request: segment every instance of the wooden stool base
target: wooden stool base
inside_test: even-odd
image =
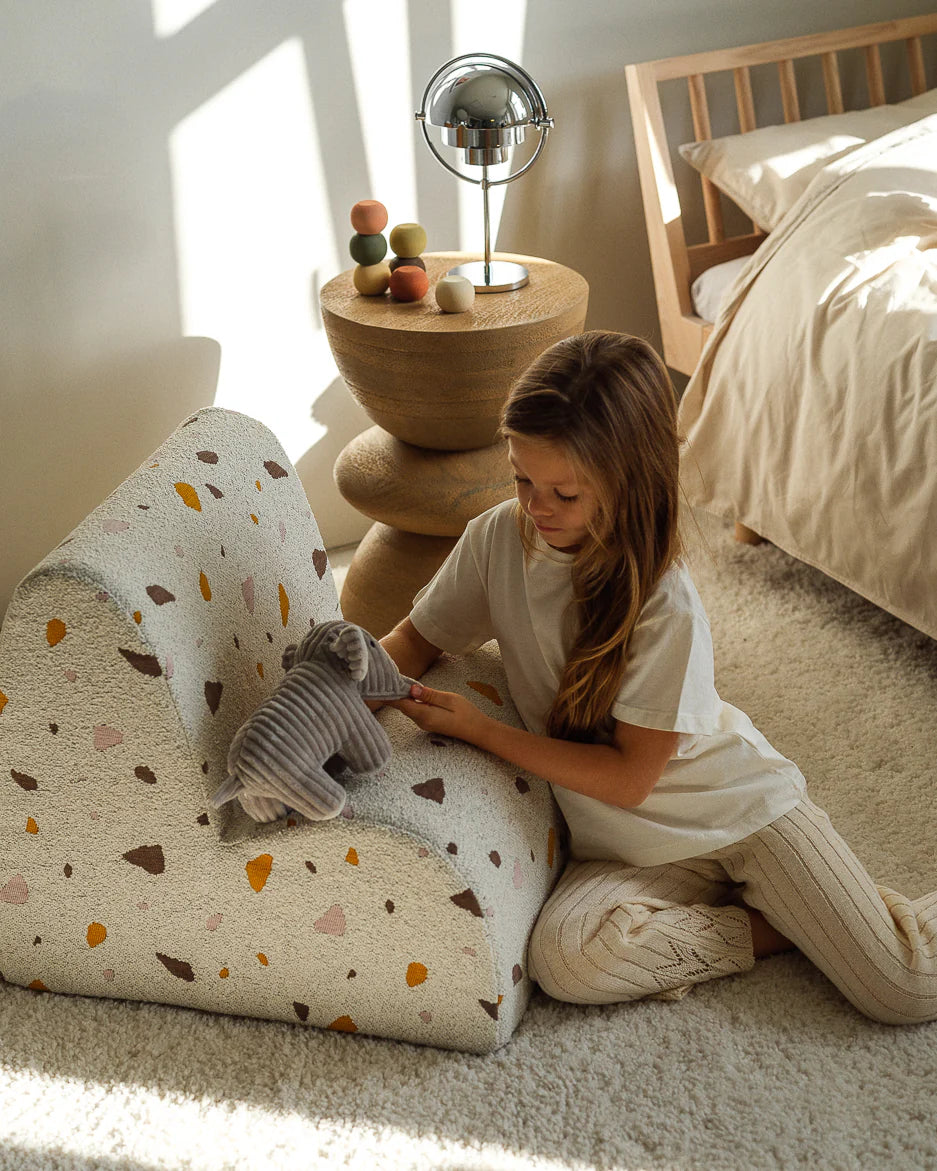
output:
[[[410,613],[413,597],[432,577],[455,545],[457,538],[430,536],[406,532],[377,522],[369,530],[359,545],[348,568],[340,599],[343,616],[346,620],[362,626],[379,639]]]
[[[344,499],[371,519],[408,532],[434,536],[460,536],[470,519],[516,494],[505,442],[466,451],[439,451],[407,444],[376,425],[353,438],[338,456],[334,469],[335,481]]]

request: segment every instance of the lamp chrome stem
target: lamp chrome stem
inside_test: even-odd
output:
[[[481,186],[483,194],[484,234],[484,245],[485,285],[491,285],[491,259],[490,236],[489,191],[490,184],[488,178],[488,166],[484,164]]]

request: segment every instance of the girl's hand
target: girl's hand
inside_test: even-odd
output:
[[[469,743],[476,743],[483,727],[491,719],[485,715],[468,699],[456,693],[428,688],[415,682],[411,688],[410,699],[390,701],[387,705],[398,708],[421,729],[464,740]]]

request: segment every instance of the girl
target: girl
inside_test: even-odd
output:
[[[868,1016],[887,1023],[921,1022],[937,1018],[937,893],[914,901],[876,885],[807,794],[800,770],[773,749],[742,712],[722,701],[714,688],[709,622],[683,559],[678,529],[678,448],[675,396],[665,367],[648,343],[625,335],[593,331],[558,343],[538,358],[513,387],[501,424],[516,478],[517,497],[472,520],[447,561],[416,598],[411,614],[381,641],[403,672],[418,678],[443,650],[459,655],[497,638],[514,701],[527,731],[503,725],[462,696],[414,684],[410,698],[394,703],[422,729],[463,739],[549,781],[570,829],[571,859],[535,925],[528,953],[529,973],[550,996],[574,1003],[609,1003],[651,996],[677,1000],[697,983],[752,968],[756,957],[797,946]]]

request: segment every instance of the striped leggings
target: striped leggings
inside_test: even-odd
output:
[[[875,883],[820,809],[805,798],[790,812],[748,838],[708,854],[655,867],[634,867],[615,861],[570,861],[535,925],[528,953],[528,971],[550,997],[575,1003],[613,1003],[644,998],[679,999],[697,983],[751,969],[754,963],[749,917],[740,902],[760,911],[768,922],[787,937],[868,1017],[889,1024],[919,1023],[937,1018],[937,891],[914,901]]]

